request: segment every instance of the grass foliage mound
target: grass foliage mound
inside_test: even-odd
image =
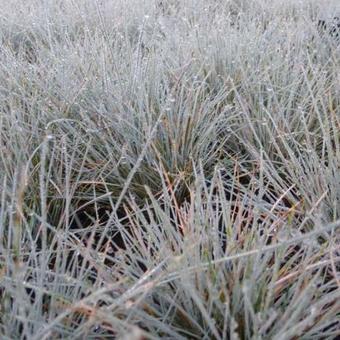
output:
[[[334,339],[339,336],[340,322],[340,44],[335,30],[320,29],[319,20],[327,21],[325,7],[333,17],[337,1],[237,0],[148,0],[142,1],[53,0],[1,1],[0,37],[0,339],[157,339]]]

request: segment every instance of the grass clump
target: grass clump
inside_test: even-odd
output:
[[[298,2],[274,0],[234,1],[99,1],[23,2],[14,0],[4,7],[0,22],[0,223],[0,334],[3,339],[90,338],[249,339],[336,339],[339,335],[340,318],[339,241],[340,215],[340,160],[339,45],[337,39],[318,28],[318,22],[327,20],[327,10],[334,16],[338,3],[311,1]]]

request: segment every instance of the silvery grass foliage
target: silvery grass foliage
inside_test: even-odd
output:
[[[337,1],[196,0],[180,1],[92,1],[12,0],[1,3],[0,32],[0,186],[0,334],[3,339],[91,338],[248,339],[331,339],[339,336],[340,320],[339,235],[340,221],[340,105],[340,54],[338,42],[331,36],[319,33],[317,25],[320,15],[324,21],[337,10]]]

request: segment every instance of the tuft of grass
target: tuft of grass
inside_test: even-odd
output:
[[[0,26],[0,332],[2,339],[91,338],[246,339],[336,339],[340,334],[340,247],[340,160],[339,43],[334,37],[318,30],[318,23],[337,11],[337,2],[264,0],[242,1],[197,0],[193,1],[60,1],[12,0],[3,5]]]

